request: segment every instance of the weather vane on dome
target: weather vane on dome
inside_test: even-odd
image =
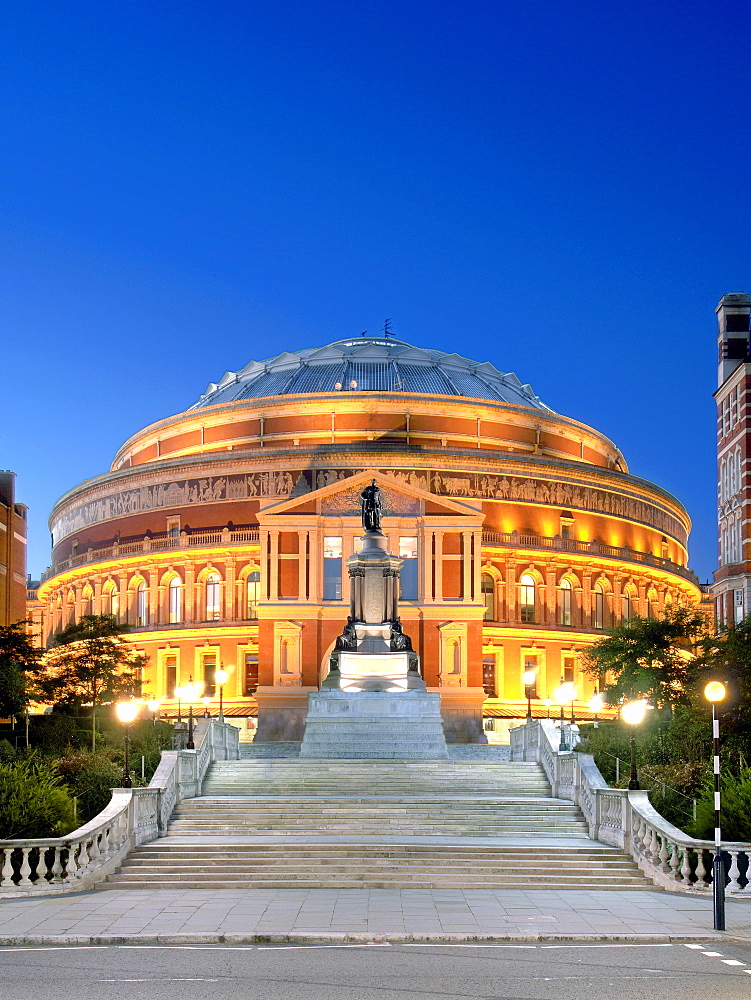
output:
[[[387,318],[384,322],[383,329],[383,333],[385,338],[389,338],[391,335],[391,319]]]

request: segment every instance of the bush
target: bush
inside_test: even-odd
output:
[[[728,774],[721,777],[721,824],[723,840],[751,842],[751,768],[746,768],[737,776]],[[697,820],[691,831],[694,836],[704,839],[714,839],[714,787],[712,781],[707,781],[697,807]]]
[[[94,752],[81,750],[77,751],[68,746],[66,754],[56,762],[56,770],[72,795],[77,798],[78,820],[80,825],[86,823],[100,812],[111,801],[111,788],[120,786],[122,774],[122,767],[114,758],[115,754],[111,748],[101,748]]]
[[[36,756],[13,763],[0,763],[0,839],[10,839],[56,837],[71,831],[75,827],[73,804],[67,791],[62,785],[62,779],[56,771],[54,764]]]

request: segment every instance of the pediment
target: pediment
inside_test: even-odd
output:
[[[303,494],[280,501],[272,500],[259,511],[259,521],[266,516],[293,514],[315,514],[343,517],[360,515],[360,493],[374,478],[382,492],[385,518],[394,516],[449,515],[453,517],[460,515],[478,517],[478,511],[475,505],[437,496],[410,481],[410,477],[419,478],[419,474],[414,472],[385,473],[376,469],[370,469],[320,486]],[[330,470],[319,470],[318,477],[324,477],[338,474]]]

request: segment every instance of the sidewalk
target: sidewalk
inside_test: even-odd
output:
[[[714,937],[711,899],[650,890],[601,891],[491,890],[289,889],[261,890],[130,890],[104,889],[58,897],[34,897],[0,901],[0,945],[142,943],[146,944],[253,943],[261,941],[331,942],[381,939],[442,941],[579,939],[586,940],[665,940]],[[726,937],[751,941],[751,898],[727,900]]]

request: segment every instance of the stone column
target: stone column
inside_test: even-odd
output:
[[[159,588],[159,580],[158,571],[155,566],[151,566],[148,570],[149,577],[148,594],[148,624],[155,624],[163,622],[161,611],[162,602],[160,599],[164,588]]]
[[[438,602],[443,602],[443,583],[442,579],[443,557],[443,537],[444,533],[441,529],[434,531],[435,545],[435,575],[434,600]]]
[[[419,593],[420,600],[425,603],[432,603],[434,599],[432,581],[433,558],[432,554],[433,544],[433,535],[432,531],[423,529],[421,540],[422,546],[421,550],[422,554],[422,558],[418,565],[421,567],[422,593]]]
[[[298,530],[298,601],[308,601],[307,585],[306,558],[308,532],[304,530]]]
[[[611,620],[610,625],[614,626],[620,618],[621,612],[621,601],[623,576],[619,573],[615,573],[613,577],[612,607],[611,610]]]
[[[236,567],[233,559],[228,559],[225,563],[225,596],[224,617],[230,620],[240,616],[235,614],[236,600]]]
[[[192,622],[196,620],[195,615],[195,569],[193,564],[191,562],[185,566],[184,573],[184,610],[183,617],[186,622]]]
[[[592,583],[590,571],[586,571],[582,574],[583,586],[581,594],[581,606],[578,618],[577,623],[584,627],[592,627]]]
[[[270,550],[270,569],[269,592],[269,599],[273,602],[278,601],[279,597],[279,531],[273,529],[269,532]]]
[[[462,531],[462,562],[463,566],[462,587],[462,597],[465,602],[472,600],[472,564],[471,541],[472,533],[469,531]]]
[[[93,610],[93,614],[98,615],[102,614],[101,600],[102,594],[102,579],[101,574],[96,576],[94,584]]]
[[[556,565],[546,567],[546,603],[547,609],[546,620],[548,624],[553,625],[557,624],[557,590],[556,583],[559,567]]]
[[[516,577],[516,562],[513,558],[506,561],[506,620],[511,623],[519,623],[518,599]]]

